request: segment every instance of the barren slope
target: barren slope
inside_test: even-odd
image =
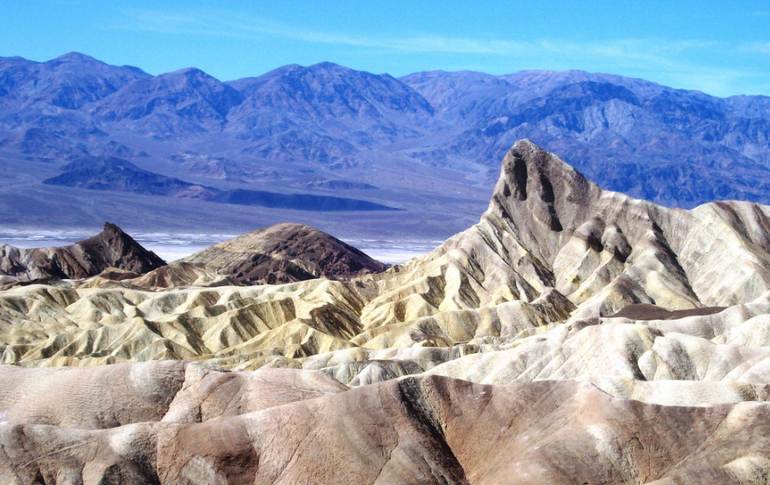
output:
[[[768,430],[770,403],[741,403],[703,408],[659,406],[613,398],[590,385],[569,381],[490,386],[437,377],[411,378],[348,390],[307,371],[278,370],[260,371],[247,376],[198,367],[157,363],[65,372],[91,378],[124,371],[132,383],[143,377],[140,387],[119,391],[132,398],[152,396],[164,402],[160,407],[110,423],[88,420],[92,416],[112,416],[117,408],[106,399],[96,400],[78,421],[72,421],[69,405],[58,406],[49,414],[10,415],[10,423],[0,425],[0,477],[6,482],[113,481],[123,483],[448,483],[643,483],[659,480],[695,483],[761,480],[767,470],[770,445]],[[160,368],[175,381],[172,387],[151,378]],[[37,369],[22,372],[48,378],[55,370]],[[68,396],[89,393],[82,383],[71,387]]]
[[[293,282],[321,277],[332,278],[347,278],[361,274],[382,272],[387,266],[374,260],[359,250],[323,232],[305,225],[284,223],[255,231],[224,242],[185,258],[186,262],[197,264],[222,275],[230,277],[232,281],[242,284],[269,284]]]
[[[165,265],[164,261],[152,252],[145,249],[113,223],[105,223],[103,231],[95,236],[66,247],[22,249],[6,245],[0,245],[0,281],[25,281],[50,278],[84,278],[96,275],[108,268],[113,267],[136,273],[144,273]]]
[[[238,275],[285,275],[284,266],[261,267],[247,256],[264,246],[306,270],[302,226],[283,226],[233,240],[184,262],[131,279],[112,272],[83,281],[27,285],[0,291],[0,350],[3,362],[30,368],[3,368],[0,383],[8,387],[0,401],[0,435],[7,458],[0,472],[16,477],[121,476],[127,481],[195,482],[454,483],[557,483],[594,482],[765,483],[770,475],[770,415],[770,207],[738,202],[715,202],[691,210],[669,209],[599,188],[558,158],[523,140],[506,155],[491,203],[478,224],[448,240],[433,253],[380,273],[339,280],[323,278],[277,285],[232,286]],[[63,370],[31,368],[62,365],[81,366],[162,359],[178,361]],[[106,382],[113,383],[108,401],[95,398]],[[73,383],[54,392],[48,387],[60,382]],[[352,268],[346,260],[329,268]],[[61,405],[46,405],[48,393]]]

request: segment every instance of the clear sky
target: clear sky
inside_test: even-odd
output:
[[[191,66],[198,67],[224,81],[259,74],[288,63],[307,65],[325,60],[372,72],[400,75],[423,70],[475,70],[499,74],[525,69],[576,69],[636,76],[676,87],[697,89],[719,96],[738,94],[770,94],[770,1],[580,1],[416,1],[285,0],[281,1],[150,1],[6,0],[0,8],[0,56],[18,55],[35,60],[46,60],[70,51],[79,51],[113,64],[132,64],[154,74]]]

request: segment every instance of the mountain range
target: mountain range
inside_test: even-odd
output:
[[[526,137],[563,155],[574,166],[605,187],[672,206],[691,207],[715,199],[738,199],[770,203],[770,98],[761,96],[712,97],[699,92],[675,89],[639,79],[577,71],[527,71],[498,76],[474,72],[422,72],[400,77],[358,71],[330,63],[285,66],[260,76],[223,82],[194,67],[154,76],[130,66],[112,66],[82,54],[71,53],[43,63],[17,57],[0,59],[0,162],[9,174],[0,185],[0,206],[9,216],[6,224],[80,224],[97,216],[135,227],[143,224],[131,216],[150,207],[167,204],[147,197],[169,197],[140,188],[118,195],[134,182],[119,179],[95,194],[88,181],[72,179],[72,163],[130,164],[145,172],[202,186],[211,192],[253,191],[343,198],[357,201],[331,210],[356,210],[356,205],[405,209],[402,214],[377,216],[445,237],[468,224],[485,202],[499,160],[513,140]],[[183,225],[182,209],[214,217],[223,225],[243,226],[235,211],[222,206],[229,198],[201,197],[203,201],[159,210],[150,224]],[[272,209],[239,211],[259,225]],[[439,216],[449,220],[445,227],[425,225]],[[99,207],[119,205],[124,212],[101,213]],[[63,177],[70,181],[65,187],[42,184]],[[84,213],[83,200],[93,201],[91,212]],[[321,227],[333,223],[333,216],[323,216]],[[260,199],[250,199],[249,205],[271,205]],[[282,207],[306,211],[312,204]],[[363,226],[353,214],[348,224]],[[26,200],[25,210],[19,210],[20,200]]]

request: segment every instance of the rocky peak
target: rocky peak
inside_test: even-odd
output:
[[[0,252],[0,273],[21,280],[33,280],[51,278],[63,278],[78,279],[96,275],[108,268],[113,267],[139,274],[153,270],[166,264],[159,256],[143,247],[115,224],[106,222],[101,232],[94,236],[66,247],[22,249],[6,246]]]
[[[103,226],[102,234],[106,234],[123,235],[128,236],[120,227],[113,223],[106,221]]]
[[[550,260],[560,245],[561,240],[573,232],[590,216],[591,208],[601,195],[601,189],[555,155],[544,150],[527,139],[517,142],[504,157],[500,175],[489,206],[484,218],[498,226],[502,224],[513,227],[513,233],[530,236],[534,245]]]
[[[80,242],[75,245],[80,247],[85,253],[89,255],[89,259],[99,268],[99,272],[107,267],[115,267],[137,273],[144,273],[165,265],[164,261],[154,253],[146,249],[114,223],[105,222],[102,232],[93,237]]]
[[[551,206],[584,205],[594,200],[600,191],[599,187],[586,179],[582,174],[553,154],[548,152],[529,140],[525,139],[516,142],[504,158],[499,178],[493,194],[493,202],[508,204],[513,201],[534,203],[538,201]]]

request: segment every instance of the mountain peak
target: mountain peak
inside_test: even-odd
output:
[[[278,68],[263,75],[253,79],[280,77],[302,77],[300,78],[319,76],[332,76],[336,77],[344,75],[367,75],[376,76],[362,71],[357,71],[351,68],[330,62],[326,61],[310,65],[289,64]]]
[[[95,58],[79,52],[72,51],[64,54],[48,61],[52,63],[60,62],[79,63],[94,63],[105,64],[102,62]]]
[[[110,222],[105,222],[100,233],[88,239],[76,243],[80,250],[89,255],[89,261],[96,266],[94,271],[89,272],[95,274],[109,267],[115,267],[137,273],[144,273],[167,264],[153,252],[146,249],[142,246],[132,237],[115,224]]]
[[[215,79],[215,78],[202,70],[198,68],[192,67],[185,67],[172,71],[162,74],[158,77],[171,77],[175,76],[196,77],[210,78]]]
[[[23,281],[52,278],[64,278],[79,279],[96,275],[108,268],[113,267],[135,273],[144,273],[165,265],[164,261],[154,253],[146,249],[116,225],[106,221],[101,233],[66,247],[24,249],[8,247],[0,254],[0,275],[5,275]]]
[[[107,234],[122,235],[127,234],[119,226],[106,220],[103,226],[102,234]]]
[[[354,69],[352,69],[329,61],[324,61],[308,66],[307,69],[316,70],[314,69],[336,70],[350,71]]]
[[[261,76],[253,78],[245,78],[251,80],[257,80],[261,78],[284,77],[284,76],[295,77],[331,76],[333,78],[340,78],[340,80],[346,80],[343,78],[355,78],[382,79],[384,78],[397,80],[387,73],[377,74],[366,71],[356,69],[342,65],[327,61],[323,61],[315,64],[307,65],[291,64],[280,67]]]
[[[163,83],[171,82],[174,83],[180,82],[189,83],[196,85],[202,84],[205,85],[209,85],[217,89],[230,90],[229,86],[223,84],[220,80],[200,69],[193,67],[186,67],[158,75],[155,79]]]
[[[521,201],[525,201],[535,193],[542,202],[553,202],[557,195],[554,191],[556,187],[563,187],[569,189],[576,187],[584,188],[594,184],[590,182],[580,173],[557,156],[547,151],[528,139],[521,139],[515,143],[504,158],[498,183],[494,193],[507,199],[512,197]]]
[[[163,131],[167,137],[170,133],[201,132],[214,129],[220,129],[226,115],[232,107],[238,105],[242,100],[241,93],[198,68],[185,68],[140,80],[125,87],[98,106],[94,113],[112,122],[140,122],[144,131]]]
[[[333,279],[344,279],[357,275],[380,272],[386,269],[385,265],[373,259],[361,251],[326,233],[306,225],[293,223],[282,223],[254,231],[216,245],[186,258],[185,262],[202,265],[212,272],[221,274],[240,284],[281,283],[298,281],[322,277]]]
[[[516,142],[504,158],[499,179],[495,187],[491,201],[485,217],[509,222],[518,227],[528,226],[528,232],[544,237],[550,231],[560,232],[564,230],[570,232],[576,230],[576,225],[587,217],[586,213],[601,195],[601,189],[595,184],[587,180],[582,174],[553,154],[548,152],[528,139],[523,139]]]

